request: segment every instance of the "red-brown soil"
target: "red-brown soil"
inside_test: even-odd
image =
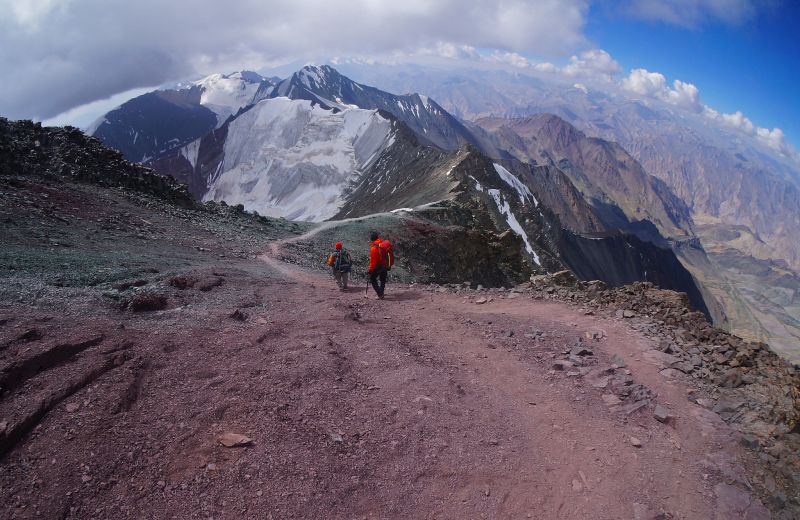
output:
[[[688,519],[769,518],[767,511],[741,487],[748,480],[740,461],[747,457],[719,416],[687,400],[687,386],[662,378],[658,367],[641,356],[653,344],[621,319],[586,315],[571,305],[498,295],[481,306],[459,295],[390,283],[385,301],[367,298],[361,281],[342,294],[331,278],[277,261],[282,246],[276,243],[263,258],[225,258],[216,265],[186,267],[177,281],[160,289],[170,302],[165,310],[133,312],[79,298],[73,307],[57,312],[45,306],[6,302],[0,310],[0,361],[6,373],[39,353],[55,350],[66,355],[42,354],[36,368],[15,371],[17,382],[0,398],[0,418],[10,428],[29,416],[33,427],[0,460],[1,518],[383,518]],[[651,389],[675,417],[667,424],[658,423],[648,407],[628,415],[604,405],[603,392],[583,377],[552,368],[579,335],[599,329],[606,336],[589,343],[599,366],[608,366],[614,353],[625,361],[635,382]],[[232,431],[253,440],[243,447],[223,447],[217,437]]]

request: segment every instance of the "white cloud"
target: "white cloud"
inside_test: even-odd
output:
[[[673,105],[695,112],[702,111],[702,106],[700,102],[699,90],[695,85],[678,80],[674,81],[671,89],[667,84],[666,78],[663,74],[641,69],[632,69],[629,75],[622,80],[621,85],[623,89],[644,96],[656,98]]]
[[[540,72],[551,74],[558,74],[570,77],[580,77],[597,81],[611,81],[614,75],[619,74],[622,70],[621,66],[605,51],[601,49],[592,49],[570,57],[568,63],[562,67],[553,64],[549,62],[535,62],[515,52],[503,52],[497,51],[484,58],[488,60],[508,64],[518,68],[528,68]]]
[[[659,73],[652,72],[639,68],[631,71],[628,77],[624,78],[622,82],[622,87],[627,90],[646,96],[656,96],[661,93],[666,89],[666,80],[665,76]]]
[[[785,137],[783,131],[779,128],[770,129],[756,126],[753,122],[740,111],[728,114],[721,113],[705,105],[703,111],[703,115],[721,125],[737,130],[746,135],[753,137],[760,142],[778,152],[784,155],[796,158],[797,155],[795,150],[785,142]]]
[[[695,28],[706,23],[719,22],[732,25],[740,24],[754,16],[757,11],[755,0],[628,0],[617,6],[619,11],[630,17],[644,20],[661,22],[687,28]],[[759,7],[764,7],[771,0],[761,0]]]
[[[783,131],[779,128],[768,129],[756,126],[753,122],[740,111],[729,114],[721,113],[701,102],[699,89],[695,85],[678,80],[673,81],[671,89],[668,85],[666,78],[663,74],[642,69],[635,69],[619,83],[622,89],[642,96],[657,99],[677,107],[700,114],[722,126],[736,130],[755,139],[763,144],[780,153],[787,156],[795,157],[796,153],[792,147],[786,143]]]
[[[450,59],[475,59],[479,57],[479,54],[475,47],[468,45],[458,45],[446,42],[437,42],[433,47],[420,49],[416,53],[423,55],[428,55],[437,56]]]
[[[579,56],[572,56],[568,64],[562,68],[562,72],[568,76],[575,77],[585,77],[598,80],[606,80],[610,81],[614,75],[622,72],[622,67],[611,57],[609,53],[601,49],[594,49],[582,52]]]
[[[496,51],[485,58],[487,60],[507,64],[517,68],[523,68],[536,67],[539,65],[545,65],[550,68],[547,70],[541,70],[544,72],[554,72],[557,68],[553,65],[548,63],[544,64],[535,64],[527,58],[515,52],[506,52]]]
[[[48,118],[64,111],[127,90],[213,72],[258,68],[269,62],[313,59],[323,57],[417,52],[422,47],[443,56],[460,57],[477,48],[501,49],[533,55],[556,56],[584,44],[583,28],[590,0],[473,0],[467,5],[458,0],[406,0],[398,3],[373,0],[242,0],[236,2],[161,0],[0,0],[0,74],[5,80],[0,83],[0,114],[14,118],[27,117]]]

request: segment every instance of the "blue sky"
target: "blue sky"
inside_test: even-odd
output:
[[[669,80],[678,79],[695,84],[699,88],[702,101],[722,112],[731,113],[741,111],[759,126],[782,128],[787,141],[796,147],[800,147],[800,122],[798,106],[798,80],[800,76],[800,40],[796,37],[800,18],[800,2],[788,0],[766,8],[762,7],[745,20],[737,23],[727,23],[721,20],[705,20],[692,28],[659,21],[634,19],[598,6],[592,7],[587,18],[586,35],[598,47],[607,51],[627,70],[641,67],[664,74]]]

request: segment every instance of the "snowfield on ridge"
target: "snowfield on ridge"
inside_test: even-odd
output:
[[[342,193],[353,178],[370,166],[382,151],[392,144],[391,122],[380,116],[376,110],[348,109],[338,112],[326,110],[305,100],[292,100],[280,97],[262,101],[230,123],[224,148],[224,159],[219,172],[209,180],[209,190],[203,200],[224,200],[230,204],[243,204],[247,210],[254,210],[264,215],[311,221],[321,221],[333,216],[342,204]],[[184,149],[188,158],[192,144]]]

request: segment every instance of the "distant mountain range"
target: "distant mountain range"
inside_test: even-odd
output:
[[[763,300],[757,308],[751,288],[738,284],[720,264],[718,250],[709,256],[703,246],[730,249],[730,241],[719,240],[730,228],[760,241],[757,228],[725,223],[725,218],[753,211],[738,195],[736,211],[719,203],[716,220],[709,224],[710,200],[687,196],[670,172],[655,175],[628,151],[643,153],[644,148],[604,139],[615,131],[596,117],[588,125],[578,114],[587,113],[586,103],[605,106],[584,91],[535,95],[531,100],[577,100],[575,109],[553,105],[555,116],[521,103],[528,90],[544,87],[523,83],[515,92],[502,92],[508,80],[492,85],[490,77],[468,82],[450,82],[434,90],[446,100],[440,104],[421,94],[397,95],[353,81],[329,66],[307,66],[280,81],[249,72],[211,76],[197,82],[139,96],[107,114],[92,130],[94,135],[133,161],[142,162],[189,185],[191,193],[200,200],[222,200],[267,215],[314,221],[345,218],[387,211],[423,211],[428,204],[450,207],[448,223],[516,233],[534,269],[549,271],[568,267],[583,276],[601,277],[614,285],[643,279],[688,292],[694,305],[713,317],[716,323],[755,338],[776,339],[758,312],[764,313]],[[783,328],[779,340],[800,330],[794,298],[777,289],[784,299],[773,305]],[[663,146],[670,137],[660,132],[646,135]],[[791,187],[788,173],[766,175]],[[647,124],[641,121],[630,127],[642,135]],[[786,287],[787,279],[770,275],[773,283]],[[636,116],[645,122],[650,115],[643,106]],[[710,177],[692,180],[696,185],[713,183]],[[464,120],[453,116],[443,106],[457,110]],[[764,261],[749,255],[750,266]],[[780,215],[780,203],[767,210]],[[716,238],[703,239],[709,228]],[[792,255],[781,259],[791,266]]]

